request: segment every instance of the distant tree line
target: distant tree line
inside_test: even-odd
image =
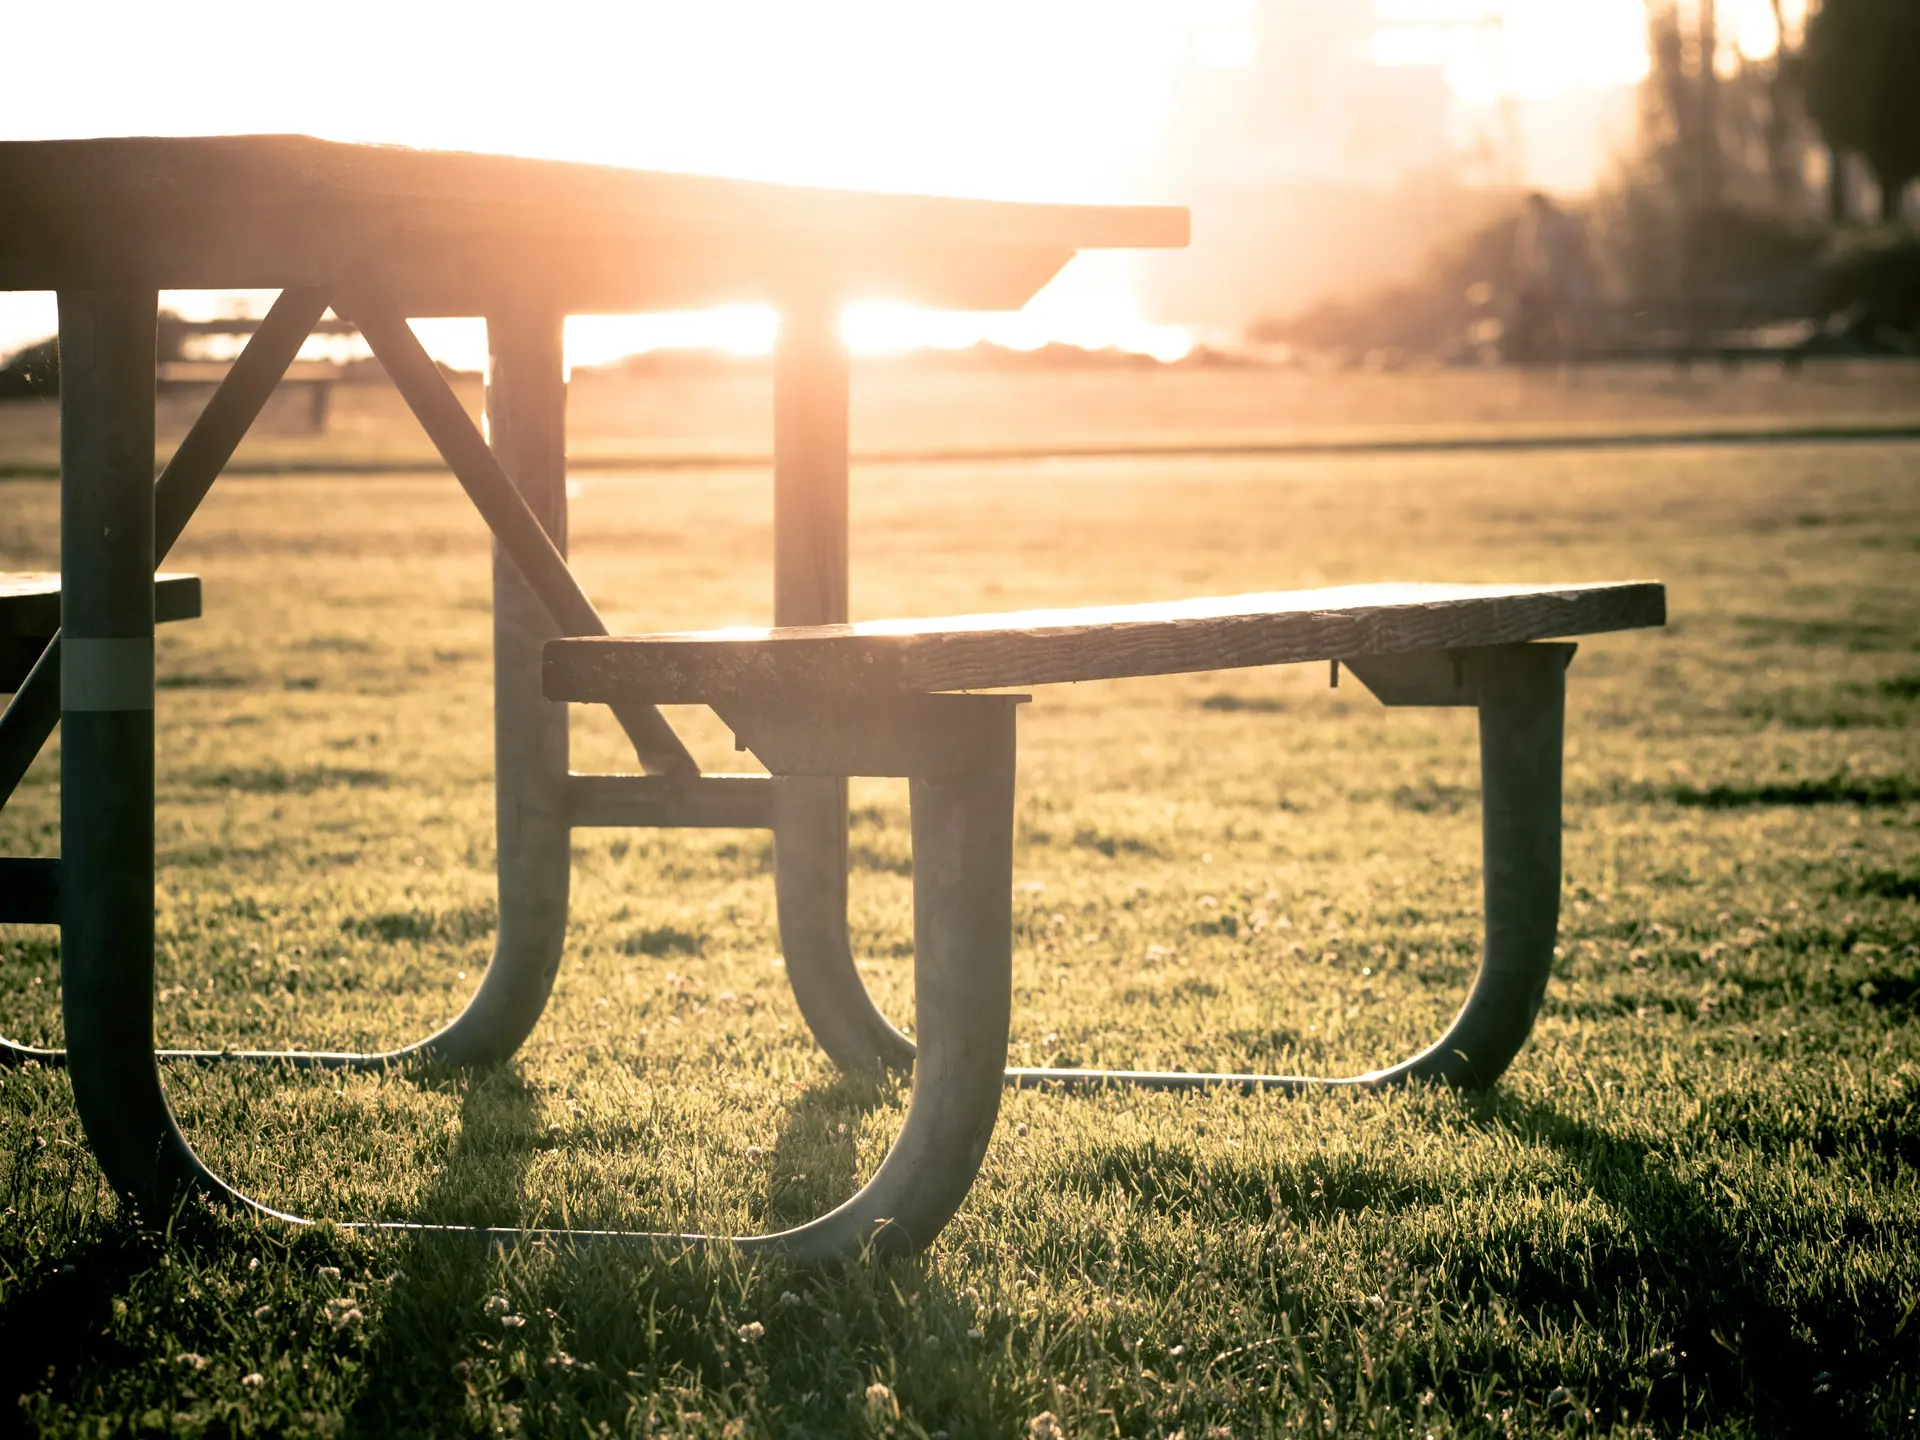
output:
[[[1837,160],[1857,154],[1872,172],[1878,188],[1880,220],[1890,223],[1899,217],[1904,196],[1920,172],[1920,4],[1912,0],[1824,0],[1808,21],[1799,54],[1788,54],[1787,75],[1803,95],[1807,113],[1825,137]],[[1834,186],[1836,220],[1846,219],[1844,184]],[[1837,162],[1834,172],[1842,175],[1845,166]]]
[[[1801,322],[1809,351],[1920,351],[1920,235],[1900,220],[1920,172],[1920,0],[1820,0],[1800,28],[1791,24],[1782,0],[1772,0],[1780,45],[1766,58],[1749,59],[1720,42],[1714,0],[1646,0],[1650,69],[1642,87],[1637,150],[1578,212],[1592,266],[1593,334],[1656,331],[1685,340],[1716,328]],[[1512,296],[1512,245],[1521,204],[1511,214],[1436,249],[1423,273],[1407,284],[1256,325],[1251,338],[1390,362],[1399,356],[1472,357],[1497,352],[1505,297]]]

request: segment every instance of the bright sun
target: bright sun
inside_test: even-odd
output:
[[[679,4],[575,0],[479,0],[455,8],[422,0],[334,0],[323,11],[247,0],[188,0],[167,6],[112,0],[104,6],[24,5],[8,18],[9,46],[0,61],[8,138],[283,131],[844,186],[1059,200],[1181,199],[1162,163],[1173,66],[1194,45],[1248,27],[1255,0],[814,0],[716,0]],[[848,316],[849,338],[862,349],[996,340],[1026,346],[1052,339],[1178,354],[1190,341],[1181,328],[1148,324],[1133,301],[1128,256],[1085,256],[1017,317],[953,317],[872,308]],[[1642,63],[1640,0],[1377,0],[1381,19],[1399,36],[1468,34],[1448,16],[1502,11],[1507,64],[1541,84],[1617,83]],[[771,316],[737,311],[722,316],[580,319],[569,334],[572,358],[585,362],[653,344],[701,341],[757,350],[771,340]],[[1458,91],[1503,83],[1469,45],[1448,62]],[[476,338],[456,328],[436,332],[436,349],[472,350]],[[85,50],[86,85],[59,59]]]

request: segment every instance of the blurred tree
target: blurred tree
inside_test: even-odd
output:
[[[1787,17],[1783,0],[1770,0],[1776,39],[1775,50],[1765,74],[1764,145],[1774,206],[1783,211],[1791,209],[1799,197],[1801,178],[1794,146],[1794,121],[1796,116],[1799,54]]]
[[[1855,152],[1866,162],[1879,186],[1881,219],[1897,219],[1906,188],[1920,173],[1920,0],[1825,0],[1809,20],[1798,67],[1808,112],[1834,152],[1835,170],[1841,169],[1841,151]]]

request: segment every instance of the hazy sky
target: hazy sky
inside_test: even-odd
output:
[[[0,136],[16,139],[144,133],[306,132],[334,138],[488,150],[818,183],[1054,199],[1180,198],[1159,162],[1172,66],[1186,52],[1231,65],[1247,30],[1250,0],[709,0],[680,4],[571,0],[475,0],[457,5],[409,0],[333,0],[319,8],[258,1],[11,0],[0,67]],[[1378,0],[1386,57],[1446,62],[1450,83],[1471,99],[1499,90],[1625,83],[1644,65],[1642,0]],[[1022,323],[1000,322],[1000,338],[1019,342],[1045,332],[1090,343],[1178,344],[1151,332],[1131,309],[1122,258],[1077,261]],[[0,299],[0,350],[45,327],[48,300]],[[868,316],[869,338],[920,333],[921,322]],[[765,335],[764,316],[733,319],[736,339]],[[1724,12],[1766,12],[1765,0],[1721,0]],[[635,332],[600,327],[604,341],[619,349]],[[1448,23],[1501,10],[1497,27]]]

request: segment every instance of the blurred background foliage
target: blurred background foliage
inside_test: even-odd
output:
[[[1649,72],[1641,87],[1636,142],[1596,193],[1570,208],[1584,235],[1589,273],[1581,345],[1591,354],[1745,348],[1772,354],[1910,354],[1920,349],[1920,236],[1906,210],[1920,165],[1920,7],[1909,0],[1821,0],[1798,28],[1775,2],[1781,41],[1774,53],[1756,60],[1717,45],[1711,1],[1647,0]],[[1383,368],[1421,359],[1455,362],[1511,357],[1501,344],[1517,285],[1515,258],[1525,201],[1518,195],[1492,219],[1439,245],[1413,280],[1261,320],[1250,331],[1254,343],[1333,355]]]

